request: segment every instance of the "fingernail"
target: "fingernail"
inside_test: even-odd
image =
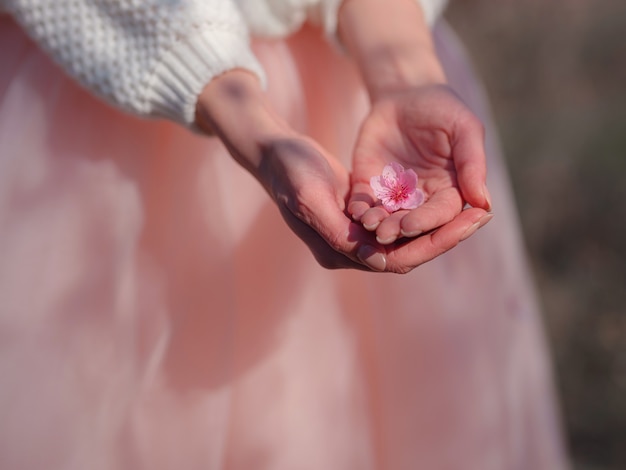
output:
[[[375,230],[379,225],[380,223],[380,221],[378,221],[374,223],[369,225],[365,224],[363,224],[363,226],[366,230],[371,231]]]
[[[386,266],[386,259],[385,255],[373,247],[368,245],[363,245],[358,249],[357,256],[362,262],[373,270],[381,272],[385,270]]]
[[[479,221],[469,227],[464,233],[460,239],[460,241],[464,241],[465,240],[475,233],[481,226]]]
[[[416,237],[423,233],[422,230],[404,231],[406,230],[401,229],[401,235],[404,237]]]
[[[348,208],[348,212],[350,213],[353,220],[359,222],[362,216],[365,212],[365,210],[359,210],[359,206],[354,204],[349,204]]]
[[[396,241],[397,237],[396,236],[393,236],[383,239],[376,237],[377,242],[381,244],[382,245],[387,245],[392,243]]]
[[[480,227],[482,227],[485,225],[493,218],[494,214],[493,213],[489,213],[485,215],[478,221]]]
[[[487,187],[485,186],[484,185],[483,191],[483,195],[486,201],[488,206],[486,209],[488,212],[492,211],[492,206],[491,197]]]

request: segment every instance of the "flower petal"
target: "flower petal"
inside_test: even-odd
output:
[[[383,168],[382,175],[370,178],[370,185],[376,197],[381,201],[384,208],[391,213],[401,209],[414,209],[424,202],[425,196],[422,190],[417,188],[418,176],[415,171],[411,169],[405,170],[402,165],[396,162],[391,162]]]
[[[417,188],[412,192],[410,193],[406,199],[402,201],[401,208],[404,209],[414,209],[418,207],[423,204],[425,197],[424,193],[421,189]]]
[[[404,171],[400,174],[399,183],[404,185],[410,190],[417,188],[418,177],[413,169],[409,169]]]
[[[399,177],[402,173],[406,172],[405,171],[404,167],[400,164],[396,162],[392,162],[387,166],[390,166],[393,171],[396,175],[396,177]]]
[[[370,179],[370,185],[375,195],[378,199],[382,199],[387,193],[387,188],[384,182],[383,177],[379,176],[375,176]]]
[[[399,178],[399,176],[404,170],[402,166],[396,162],[392,162],[384,167],[382,173],[382,177],[388,185],[396,184]]]
[[[396,212],[397,211],[402,208],[400,203],[391,198],[387,198],[382,200],[382,204],[385,209],[390,213]]]

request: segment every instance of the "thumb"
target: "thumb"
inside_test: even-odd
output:
[[[492,211],[491,199],[486,184],[486,158],[484,144],[484,126],[472,113],[463,119],[457,121],[452,146],[452,155],[457,173],[459,187],[464,200],[473,207],[481,208],[487,211]]]
[[[310,225],[332,250],[342,254],[355,262],[362,264],[375,271],[384,271],[386,267],[386,253],[384,248],[376,242],[373,234],[364,229],[362,225],[351,220],[339,206],[336,198],[332,191],[318,191],[315,198],[307,205],[304,217]]]

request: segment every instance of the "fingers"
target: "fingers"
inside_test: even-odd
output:
[[[383,248],[376,243],[374,237],[358,223],[350,219],[345,212],[345,196],[349,190],[349,177],[344,168],[333,159],[325,155],[324,150],[317,146],[315,142],[305,139],[287,139],[272,142],[265,151],[265,165],[260,172],[262,179],[279,208],[283,217],[292,230],[303,240],[313,253],[320,265],[329,269],[348,268],[383,271],[386,261]]]
[[[372,270],[366,264],[360,261],[355,261],[349,257],[331,247],[327,241],[309,225],[293,215],[290,210],[283,206],[279,206],[285,220],[290,228],[308,247],[320,265],[325,268],[330,269],[348,268],[360,270]]]
[[[407,273],[416,267],[429,261],[451,249],[472,235],[491,220],[494,215],[479,208],[470,208],[462,212],[450,222],[433,232],[421,236],[405,244],[388,247],[387,256],[386,271],[400,273]]]
[[[317,186],[302,190],[299,197],[300,201],[296,208],[286,209],[291,215],[283,213],[290,226],[311,249],[319,263],[326,268],[351,268],[384,271],[386,266],[386,259],[384,249],[377,244],[372,234],[363,228],[361,224],[353,221],[341,210],[332,187]],[[290,222],[289,218],[296,219]]]
[[[410,211],[403,210],[390,214],[381,206],[376,206],[370,209],[362,215],[361,222],[367,230],[376,231],[376,240],[383,245],[388,245],[403,237],[413,238],[444,225],[461,212],[463,201],[457,188],[451,187],[434,193],[427,202],[421,206]]]
[[[464,118],[459,120],[455,123],[454,138],[452,144],[452,153],[457,173],[458,183],[463,197],[471,206],[481,208],[487,211],[492,211],[491,199],[486,184],[486,159],[484,145],[484,128],[481,122],[472,114],[467,114]]]
[[[402,210],[393,213],[380,222],[380,223],[376,229],[376,238],[379,243],[383,245],[387,245],[396,241],[400,236],[400,227],[403,219],[411,212],[406,210]],[[385,210],[382,208],[378,208],[380,210]],[[372,211],[377,210],[375,207]],[[369,214],[366,214],[365,218]]]
[[[465,209],[450,221],[432,232],[426,233],[403,244],[388,245],[386,249],[371,239],[371,235],[358,223],[353,222],[325,197],[316,199],[317,204],[306,211],[313,209],[309,214],[296,217],[284,205],[284,216],[292,230],[307,244],[320,264],[329,269],[343,268],[400,273],[406,273],[444,253],[472,235],[491,220],[494,215],[479,208]],[[393,213],[387,219],[392,219],[397,213]]]
[[[386,267],[386,259],[384,249],[375,242],[372,235],[365,230],[361,224],[352,221],[342,212],[328,209],[329,205],[321,205],[317,213],[318,217],[310,223],[325,241],[329,247],[354,261],[361,262],[374,271],[384,271]]]
[[[433,194],[425,204],[410,212],[401,220],[400,234],[406,237],[414,237],[443,225],[450,221],[461,212],[463,205],[463,200],[457,188],[449,187]]]
[[[362,216],[373,206],[374,206],[375,200],[371,193],[372,192],[370,187],[369,182],[353,182],[352,190],[348,204],[348,211],[355,221],[361,221]]]
[[[381,222],[391,216],[384,207],[378,205],[368,209],[362,216],[360,220],[365,229],[371,231],[377,230]],[[402,211],[394,214],[404,215],[407,211]]]

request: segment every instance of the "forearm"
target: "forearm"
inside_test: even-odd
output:
[[[343,44],[357,63],[372,100],[376,99],[382,94],[415,86],[440,83],[446,83],[445,75],[435,52],[432,37],[421,8],[415,0],[390,0],[383,2],[379,0],[344,0],[339,12],[339,35]]]

